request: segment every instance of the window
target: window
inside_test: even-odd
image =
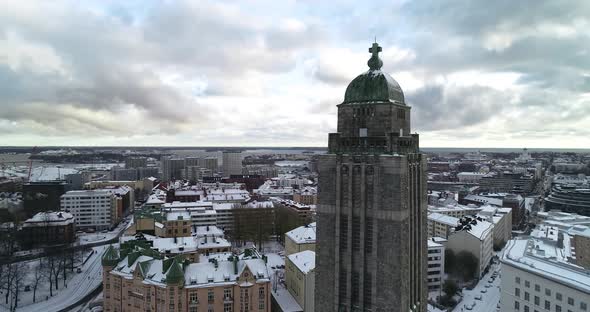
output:
[[[227,312],[232,312],[232,304],[230,303],[225,303],[224,306],[224,310],[222,311]]]
[[[520,297],[520,289],[519,288],[515,288],[515,295],[516,297]]]
[[[587,311],[587,304],[584,302],[580,302],[580,309],[583,311]]]
[[[520,277],[515,277],[515,282],[516,284],[520,284]]]
[[[189,312],[198,312],[198,307],[196,306],[190,306],[189,308]]]
[[[568,297],[568,304],[570,305],[574,305],[574,299],[570,297]]]
[[[546,287],[545,292],[546,296],[551,296],[551,290],[547,288]]]
[[[556,305],[555,308],[555,312],[561,312],[562,310],[560,305]]]
[[[528,306],[525,305],[524,308],[524,312],[529,312],[530,311]]]
[[[228,300],[231,299],[232,295],[232,289],[230,288],[224,288],[224,300]]]
[[[193,291],[189,293],[189,299],[190,303],[198,303],[198,299],[197,292],[195,291]]]
[[[359,128],[359,137],[366,137],[368,136],[367,132],[368,134],[367,128]]]
[[[541,305],[540,304],[540,298],[538,296],[534,296],[534,304],[537,306]]]
[[[520,305],[518,301],[515,301],[514,304],[514,308],[515,310],[519,310],[519,307]]]
[[[524,298],[526,301],[530,301],[530,296],[528,292],[525,292],[524,294]]]
[[[214,301],[214,290],[212,289],[208,289],[208,302],[210,302],[210,303]]]
[[[529,281],[525,281],[525,286],[526,288],[530,288],[530,282]]]
[[[535,285],[535,291],[540,292],[540,285],[536,284]]]
[[[556,293],[556,299],[560,301],[562,301],[562,294],[557,292]]]
[[[544,303],[544,307],[546,310],[550,310],[550,302],[547,300],[545,300]]]

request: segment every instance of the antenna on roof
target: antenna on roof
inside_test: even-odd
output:
[[[374,37],[374,43],[378,43],[376,41],[376,34]]]

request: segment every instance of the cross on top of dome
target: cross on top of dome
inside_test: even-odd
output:
[[[382,51],[382,47],[379,46],[377,42],[374,42],[371,48],[369,48],[369,52],[373,54],[372,55],[367,64],[371,70],[378,70],[382,67],[383,63],[381,59],[379,57],[378,53]]]

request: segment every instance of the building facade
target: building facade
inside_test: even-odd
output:
[[[445,248],[444,243],[446,243],[446,239],[439,237],[433,237],[428,239],[428,276],[427,280],[428,284],[428,291],[438,291],[442,290],[442,286],[444,281],[445,271],[444,273],[445,267],[444,268],[445,258]]]
[[[297,302],[304,312],[314,312],[315,278],[315,252],[308,250],[289,255],[285,258],[285,282],[287,290],[288,290]]]
[[[53,245],[70,244],[76,241],[74,219],[72,214],[65,212],[40,212],[23,223],[20,233],[22,244],[28,248],[39,245]]]
[[[502,275],[500,289],[500,312],[515,311],[521,312],[528,311],[557,311],[565,312],[572,311],[581,312],[590,311],[590,271],[586,268],[579,267],[571,263],[572,259],[564,258],[563,255],[571,254],[572,246],[565,241],[560,244],[557,229],[553,229],[553,234],[546,235],[534,232],[532,237],[525,239],[517,239],[509,241],[501,258],[502,268]]]
[[[236,256],[230,261],[216,261],[205,263],[189,263],[180,257],[163,259],[152,251],[147,249],[128,251],[119,251],[110,246],[102,256],[103,280],[104,312],[144,312],[149,311],[186,312],[213,311],[234,312],[247,311],[270,312],[270,279],[266,265],[262,259],[238,260]]]
[[[410,132],[410,107],[405,104],[402,90],[392,77],[380,70],[382,62],[377,54],[381,49],[376,42],[370,50],[372,56],[368,62],[370,70],[354,79],[347,88],[344,100],[338,107],[337,133],[329,134],[328,153],[320,157],[318,162],[319,176],[317,217],[316,282],[315,310],[325,312],[348,311],[426,311],[427,288],[426,283],[427,272],[426,219],[426,159],[418,150],[419,136]]]
[[[117,207],[115,204],[115,195],[109,191],[97,190],[86,190],[84,191],[70,191],[61,196],[61,210],[71,213],[74,217],[76,228],[83,229],[87,229],[102,230],[109,229],[114,225],[113,220],[114,211]]]
[[[308,225],[302,226],[285,233],[285,255],[288,255],[301,252],[307,250],[311,251],[315,251],[316,247],[316,224],[315,222]]]
[[[237,152],[223,151],[222,161],[223,175],[227,177],[234,175],[242,175],[242,156],[241,152]]]

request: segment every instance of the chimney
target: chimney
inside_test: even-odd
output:
[[[234,274],[237,275],[238,273],[238,257],[236,256],[233,257],[234,270]]]

